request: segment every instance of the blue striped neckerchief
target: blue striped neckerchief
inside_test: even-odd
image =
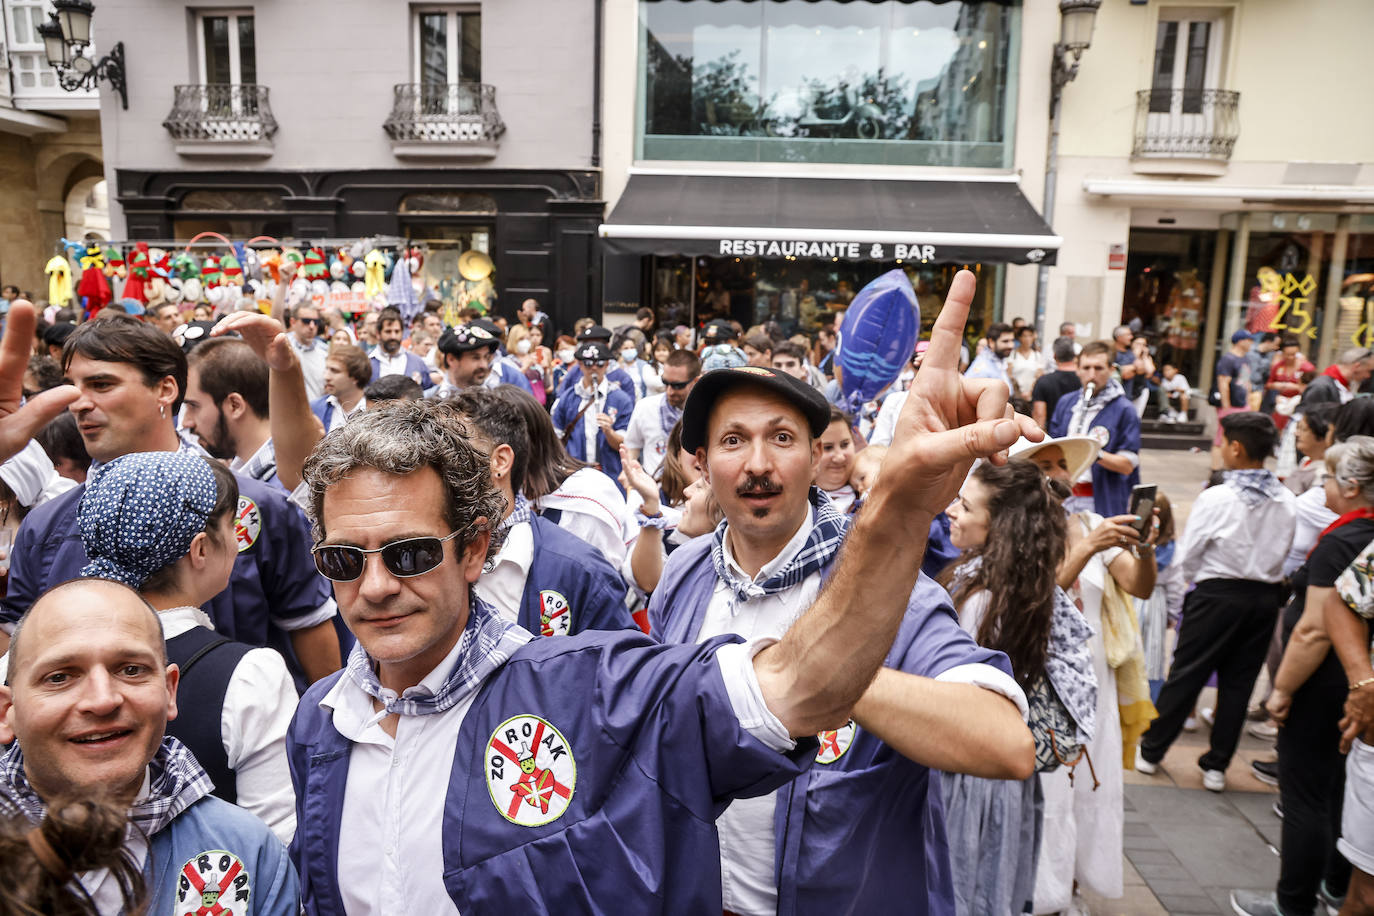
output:
[[[780,570],[761,582],[744,579],[728,567],[724,554],[724,542],[729,522],[723,520],[714,532],[711,554],[717,576],[730,590],[735,603],[740,604],[752,599],[777,593],[801,583],[805,578],[831,563],[842,545],[847,531],[848,521],[817,487],[811,486],[808,499],[814,511],[811,530],[801,550]]]
[[[1225,485],[1235,490],[1243,503],[1250,509],[1256,509],[1268,500],[1279,498],[1286,488],[1280,483],[1272,471],[1263,468],[1226,470],[1222,475]]]
[[[532,634],[515,624],[507,622],[489,605],[469,589],[469,619],[460,637],[456,662],[437,691],[432,693],[423,684],[410,687],[401,696],[381,685],[372,660],[359,642],[354,644],[345,669],[346,676],[384,708],[373,717],[373,724],[393,713],[405,716],[423,716],[447,711],[476,692],[490,675],[504,664],[515,651],[533,638]]]
[[[522,492],[515,495],[514,509],[500,524],[498,531],[505,531],[521,523],[527,523],[532,521],[533,513],[531,505]]]
[[[169,825],[173,819],[192,805],[212,792],[214,784],[189,750],[175,738],[166,735],[148,767],[148,795],[130,805],[129,820],[148,837],[152,837]],[[17,742],[0,759],[0,810],[11,808],[21,813],[33,824],[41,823],[48,806],[30,785],[24,770],[24,757]]]

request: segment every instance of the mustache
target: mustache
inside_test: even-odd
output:
[[[782,485],[769,477],[750,475],[736,491],[738,496],[753,495],[768,495],[781,493],[783,489]]]

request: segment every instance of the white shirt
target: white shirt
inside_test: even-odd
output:
[[[367,401],[365,397],[360,398],[352,411],[346,411],[337,397],[332,394],[328,396],[327,403],[333,407],[326,432],[326,434],[344,425],[347,421],[366,409]]]
[[[773,916],[777,910],[777,889],[774,881],[776,850],[774,820],[777,792],[765,796],[734,800],[717,821],[720,844],[724,909],[746,916]],[[698,641],[726,633],[738,634],[748,640],[741,646],[757,646],[779,640],[796,620],[814,603],[822,583],[820,573],[813,573],[798,584],[776,593],[737,603],[723,581],[718,581],[698,635]],[[957,666],[941,673],[936,680],[972,683],[1006,696],[1016,702],[1024,719],[1027,708],[1024,694],[1011,677],[986,663]],[[753,580],[761,583],[782,569],[803,549],[813,526],[811,514],[775,558],[763,566]],[[728,535],[724,542],[724,560],[739,577],[750,579],[734,559]]]
[[[290,844],[296,825],[295,798],[287,763],[286,734],[298,701],[294,683],[280,654],[272,648],[255,648],[246,653],[235,668],[226,689],[220,720],[220,732],[229,767],[235,771],[237,804],[262,819],[284,844]],[[159,611],[167,640],[200,626],[214,630],[211,620],[200,608],[182,607]]]
[[[579,400],[579,411],[583,402],[591,401],[581,419],[585,448],[585,460],[590,463],[597,463],[598,446],[597,441],[600,430],[597,420],[597,415],[603,412],[609,390],[609,384],[604,378],[594,390],[586,387],[585,378],[574,387],[574,392]]]
[[[869,444],[887,446],[891,445],[894,436],[897,420],[908,396],[909,391],[897,391],[889,394],[884,400],[878,414],[871,434],[869,438]]]
[[[312,340],[310,347],[303,346],[293,332],[288,338],[299,359],[306,386],[308,399],[315,400],[323,395],[323,376],[328,348],[317,339]]]
[[[1167,392],[1171,394],[1188,394],[1190,391],[1190,387],[1186,378],[1181,373],[1177,373],[1171,378],[1166,378],[1162,380],[1161,387]]]
[[[394,357],[387,356],[384,350],[379,347],[373,355],[377,359],[379,368],[378,378],[393,375],[405,375],[406,363],[407,350],[399,349]]]
[[[1308,554],[1315,545],[1322,531],[1338,518],[1338,514],[1327,507],[1323,482],[1325,478],[1325,468],[1320,467],[1312,487],[1297,497],[1295,502],[1296,518],[1291,546],[1283,565],[1283,575],[1289,575],[1305,563]]]
[[[1196,583],[1211,579],[1240,579],[1274,583],[1282,579],[1284,562],[1292,543],[1297,511],[1294,495],[1285,488],[1277,499],[1270,499],[1254,509],[1247,506],[1232,487],[1222,484],[1207,488],[1195,500],[1177,550],[1176,561],[1186,582]]]
[[[537,510],[558,509],[562,513],[557,523],[559,527],[597,548],[614,568],[622,569],[632,546],[639,535],[639,525],[611,477],[591,468],[582,468],[570,475],[557,490],[535,501]]]
[[[669,430],[662,430],[661,410],[666,394],[655,394],[637,401],[625,433],[624,443],[627,448],[637,450],[640,462],[646,472],[655,478],[664,458]]]
[[[458,734],[477,691],[447,710],[424,716],[399,716],[394,740],[379,724],[386,714],[374,709],[372,699],[345,674],[321,700],[320,707],[332,711],[332,724],[352,745],[344,796],[336,872],[346,912],[401,916],[458,914],[443,884],[442,817]],[[729,699],[742,726],[766,745],[781,752],[796,745],[764,702],[751,659],[774,640],[764,639],[721,647],[715,654]],[[430,696],[439,689],[458,659],[459,642],[444,660],[416,686],[405,691],[406,696]]]
[[[533,537],[531,523],[522,522],[510,527],[501,548],[492,561],[491,571],[484,571],[475,585],[476,592],[481,598],[498,610],[507,621],[517,624],[529,569],[533,560]]]
[[[822,491],[842,514],[848,513],[857,496],[853,488],[847,483],[832,491]]]

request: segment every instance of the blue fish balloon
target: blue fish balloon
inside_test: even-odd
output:
[[[893,269],[876,278],[860,290],[845,313],[839,336],[837,362],[842,372],[842,388],[850,413],[856,413],[863,403],[873,399],[896,380],[903,368],[910,362],[920,330],[920,313],[914,290],[906,273],[900,269]]]

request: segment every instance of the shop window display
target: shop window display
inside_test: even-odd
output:
[[[660,327],[700,327],[713,318],[731,318],[747,328],[772,324],[780,336],[811,335],[845,309],[863,286],[894,266],[878,262],[838,260],[662,257],[654,259],[652,285],[653,301]],[[928,265],[906,263],[898,265],[910,278],[921,309],[922,335],[927,338],[955,273],[964,266],[974,271],[980,280],[967,327],[970,341],[975,343],[985,326],[1000,318],[1004,264]]]
[[[1131,231],[1121,320],[1145,334],[1155,355],[1156,365],[1173,364],[1187,379],[1196,380],[1200,366],[1200,351],[1208,292],[1203,276],[1209,274],[1214,258],[1215,232],[1210,230],[1137,230]],[[1103,328],[1102,337],[1111,329]]]
[[[641,0],[641,122],[639,158],[739,161],[849,162],[1006,168],[1011,164],[1020,2],[943,2],[892,0],[864,3],[760,3],[738,0],[703,3],[686,0]]]

